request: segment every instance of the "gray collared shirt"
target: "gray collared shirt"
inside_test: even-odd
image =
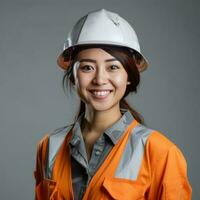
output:
[[[88,160],[84,141],[82,136],[81,129],[81,122],[84,116],[83,113],[75,123],[72,132],[73,134],[69,144],[70,144],[71,155],[72,161],[72,178],[74,197],[75,200],[81,200],[90,181],[109,153],[113,147],[118,141],[128,126],[134,119],[132,115],[129,111],[125,109],[121,109],[122,114],[123,114],[121,118],[104,132],[98,140],[94,144],[90,160]]]

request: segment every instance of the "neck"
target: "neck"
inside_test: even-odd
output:
[[[98,111],[94,110],[86,105],[85,117],[84,122],[84,129],[88,130],[90,132],[101,133],[121,118],[121,114],[119,105],[118,105],[115,107],[114,108],[102,111]]]

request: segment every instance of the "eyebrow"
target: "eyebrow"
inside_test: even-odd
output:
[[[89,62],[96,63],[96,60],[85,58],[86,59],[82,59],[78,62]],[[110,58],[112,59],[106,59],[105,62],[108,62],[115,61],[118,59],[114,58]]]

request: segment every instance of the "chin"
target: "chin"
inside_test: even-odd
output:
[[[96,105],[98,104],[93,105],[95,104],[89,104],[89,107],[96,111],[105,111],[110,110],[114,108],[118,105],[119,105],[119,102],[115,103],[116,104],[112,104],[106,105],[106,104],[102,102],[103,103]]]

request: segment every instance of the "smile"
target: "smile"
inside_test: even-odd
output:
[[[108,96],[111,92],[111,90],[90,90],[90,91],[94,97],[100,98],[104,98]]]

